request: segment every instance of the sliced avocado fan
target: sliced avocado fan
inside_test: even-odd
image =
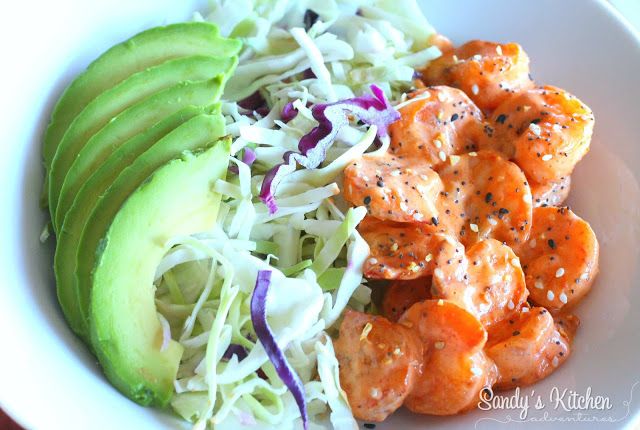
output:
[[[162,63],[168,60],[196,55],[227,57],[232,57],[239,52],[242,43],[237,40],[220,37],[218,29],[215,25],[203,22],[188,22],[153,28],[142,32],[123,42],[112,47],[89,65],[87,69],[74,80],[66,89],[54,108],[51,120],[44,135],[43,155],[45,167],[49,168],[61,139],[74,118],[97,96],[133,74]]]
[[[163,350],[163,331],[156,311],[154,278],[157,267],[167,250],[166,245],[169,239],[178,235],[186,235],[213,229],[221,196],[213,191],[215,181],[226,176],[231,139],[222,139],[201,152],[184,152],[181,158],[171,161],[156,171],[134,191],[107,225],[108,229],[100,229],[100,244],[94,258],[86,260],[94,263],[93,276],[87,277],[87,273],[79,273],[80,282],[91,282],[91,341],[106,375],[115,386],[131,399],[143,405],[166,406],[174,392],[174,383],[182,354],[182,346],[171,339]],[[99,219],[103,215],[93,211]]]
[[[220,74],[227,76],[234,70],[237,62],[237,57],[223,57],[191,56],[168,61],[135,74],[93,99],[76,117],[70,125],[60,143],[60,154],[54,156],[71,159],[79,154],[75,152],[110,122],[117,120],[118,115],[127,109],[142,102],[160,91],[165,90],[183,81],[198,81],[210,79]],[[56,216],[53,224],[56,230],[60,228],[62,220],[81,184],[85,181],[88,171],[82,163],[73,163],[68,172],[58,171],[65,167],[55,160],[57,168],[51,173],[54,181],[59,182],[62,174],[67,174],[59,191],[57,182],[53,188],[61,194],[56,207],[52,206],[52,213]]]
[[[76,180],[86,179],[86,174],[92,172],[121,143],[150,127],[164,118],[189,105],[205,105],[218,100],[223,90],[224,75],[220,75],[215,78],[205,81],[192,82],[188,81],[179,83],[172,87],[159,92],[148,98],[132,106],[117,116],[88,141],[70,141],[63,139],[52,164],[49,179],[49,204],[51,215],[55,225],[59,226],[64,218],[64,214],[58,217],[56,209],[59,197],[71,167],[75,166],[69,181],[73,181],[73,187],[77,186]]]
[[[144,132],[130,139],[113,152],[85,183],[79,191],[73,203],[67,213],[58,234],[54,264],[56,279],[58,300],[70,326],[80,337],[87,339],[88,321],[88,291],[81,295],[75,280],[75,270],[77,262],[77,253],[83,229],[91,213],[121,172],[135,162],[138,157],[150,151],[137,163],[144,168],[136,178],[130,174],[129,179],[135,181],[128,188],[133,189],[146,178],[145,174],[179,155],[181,151],[199,145],[208,137],[186,141],[179,140],[190,136],[194,126],[203,127],[201,133],[212,133],[213,138],[222,136],[224,132],[224,122],[219,112],[219,103],[211,107],[203,107],[189,106],[168,117]],[[185,128],[180,128],[193,118],[205,114],[210,114],[193,122]]]

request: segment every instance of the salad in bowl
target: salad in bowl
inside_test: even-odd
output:
[[[139,404],[170,409],[197,428],[357,428],[357,420],[380,423],[402,406],[419,415],[455,415],[474,408],[494,391],[531,385],[550,375],[569,359],[579,320],[571,311],[590,289],[598,271],[599,243],[589,224],[562,204],[570,191],[572,170],[589,150],[594,121],[592,110],[564,89],[532,80],[527,52],[516,43],[473,40],[456,47],[432,27],[413,0],[217,1],[187,22],[149,29],[107,50],[68,86],[55,106],[44,137],[43,156],[46,175],[41,201],[51,217],[40,238],[56,242],[54,265],[58,299],[70,327],[97,357],[107,378],[123,394]]]

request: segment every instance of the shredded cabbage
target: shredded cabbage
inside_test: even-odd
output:
[[[210,10],[196,18],[215,22],[224,36],[238,37],[245,43],[236,72],[226,86],[222,104],[227,133],[233,138],[227,178],[211,185],[222,197],[217,222],[210,230],[192,236],[171,238],[166,245],[167,252],[155,274],[157,308],[163,332],[163,346],[171,337],[182,344],[184,352],[174,384],[176,390],[171,404],[176,413],[201,430],[212,428],[219,430],[253,427],[263,429],[302,429],[301,413],[294,396],[281,379],[254,328],[251,316],[251,301],[259,270],[271,272],[271,286],[265,304],[266,319],[275,343],[301,382],[310,428],[357,429],[357,425],[340,384],[338,363],[330,336],[346,307],[361,310],[371,307],[371,291],[363,278],[362,269],[370,250],[356,228],[366,214],[365,207],[347,208],[339,198],[341,175],[347,165],[365,153],[385,152],[390,142],[385,132],[390,117],[357,122],[351,118],[329,136],[325,153],[309,168],[292,167],[273,191],[279,207],[275,212],[259,199],[266,175],[293,150],[306,155],[304,138],[320,126],[316,105],[331,105],[347,100],[366,100],[373,84],[376,99],[386,104],[378,109],[392,115],[403,103],[390,107],[385,100],[404,101],[413,84],[414,70],[441,54],[428,41],[434,31],[413,0],[210,0]]]

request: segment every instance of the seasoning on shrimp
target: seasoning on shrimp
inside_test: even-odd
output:
[[[490,111],[494,109],[509,95],[532,87],[533,83],[529,77],[529,58],[520,45],[514,43],[502,44],[477,40],[473,40],[443,55],[439,58],[431,62],[427,68],[421,71],[423,81],[428,85],[449,85],[463,90],[483,111]]]
[[[569,176],[575,166],[588,152],[594,123],[592,111],[574,96],[561,89],[549,86],[534,88],[512,95],[496,108],[489,121],[496,131],[491,136],[485,135],[481,142],[482,147],[496,149],[520,166],[532,182],[544,185],[550,182],[557,182]],[[503,120],[508,114],[508,121]]]
[[[599,246],[595,234],[589,225],[567,208],[547,207],[540,207],[533,210],[531,238],[537,240],[532,247],[532,243],[519,245],[515,250],[522,262],[526,282],[530,292],[530,298],[534,303],[555,311],[576,303],[588,292],[598,269]]]
[[[349,165],[344,171],[344,198],[356,206],[363,202],[369,214],[379,219],[402,222],[427,222],[437,217],[438,213],[435,206],[436,196],[442,191],[442,182],[437,174],[425,163],[418,160],[387,154],[380,156],[374,156],[366,155]]]
[[[439,233],[435,226],[429,224],[407,223],[400,223],[380,220],[368,216],[357,226],[360,233],[370,246],[370,258],[365,262],[363,270],[365,277],[373,279],[415,279],[433,274],[435,265],[433,255],[438,255],[441,249],[440,243],[447,238]]]
[[[399,110],[401,118],[389,127],[391,137],[390,152],[396,155],[403,155],[414,160],[423,160],[430,165],[437,165],[446,162],[449,156],[462,154],[477,149],[478,142],[482,137],[483,115],[471,100],[462,91],[448,87],[438,86],[423,89],[410,94],[409,99]]]
[[[483,150],[478,152],[476,156],[462,155],[459,162],[454,166],[443,166],[437,169],[443,182],[444,190],[439,196],[439,206],[440,220],[445,228],[466,246],[484,238],[493,238],[511,245],[525,241],[528,237],[531,224],[532,203],[530,189],[522,172],[515,164],[504,159],[496,152]],[[474,234],[467,234],[467,226]]]
[[[405,400],[405,406],[411,411],[423,414],[440,415],[453,415],[477,406],[479,392],[485,387],[493,385],[497,377],[497,369],[494,362],[482,351],[487,339],[487,334],[481,323],[470,313],[453,303],[446,300],[425,300],[412,305],[400,319],[400,324],[412,328],[418,335],[423,345],[423,371],[417,378],[416,384]]]
[[[422,346],[416,333],[400,324],[393,323],[382,317],[347,310],[341,324],[338,339],[333,343],[340,366],[340,383],[347,396],[352,412],[357,419],[380,422],[402,405],[403,401],[413,388],[420,372],[422,356]],[[362,332],[368,327],[367,334],[363,339]]]
[[[442,244],[443,250],[436,259],[436,264],[442,271],[440,276],[434,276],[432,294],[434,298],[441,298],[454,302],[476,316],[484,326],[488,327],[510,317],[526,302],[528,294],[522,269],[516,256],[510,248],[493,239],[487,239],[478,242],[465,251],[464,244],[446,242]]]
[[[487,355],[495,362],[498,368],[499,377],[495,385],[496,389],[503,390],[530,385],[546,377],[558,368],[571,355],[571,345],[574,332],[579,322],[575,316],[568,316],[560,320],[562,324],[556,323],[550,313],[541,308],[534,307],[524,312],[520,312],[509,319],[489,328],[489,338],[486,348]],[[572,323],[566,329],[562,327],[567,319]]]

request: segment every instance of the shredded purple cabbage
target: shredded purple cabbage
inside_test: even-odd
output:
[[[238,361],[241,361],[248,356],[247,351],[242,345],[234,344],[230,344],[229,346],[223,355],[222,358],[227,360],[231,359],[233,355],[237,355]]]
[[[251,148],[247,147],[244,150],[242,161],[243,162],[249,166],[250,166],[255,162],[256,158],[256,154]]]
[[[284,162],[275,166],[265,175],[260,192],[260,198],[267,206],[271,215],[277,211],[277,207],[274,196],[276,188],[283,177],[295,171],[297,163],[308,169],[313,169],[320,165],[325,158],[327,149],[332,145],[340,129],[349,123],[349,114],[356,116],[359,120],[367,124],[377,126],[377,136],[383,137],[388,135],[388,126],[400,118],[399,112],[392,107],[386,98],[381,88],[375,85],[371,85],[371,94],[327,104],[317,104],[312,107],[312,116],[320,123],[300,140],[298,146],[299,153],[293,152],[288,152],[283,155]]]
[[[243,151],[242,162],[250,166],[254,163],[257,157],[256,156],[255,152],[250,148],[246,147]],[[237,175],[239,172],[238,166],[232,163],[229,164],[228,170],[233,173]]]
[[[257,277],[255,287],[251,300],[250,308],[252,323],[258,339],[262,344],[277,373],[292,394],[300,411],[304,429],[307,430],[308,426],[308,417],[303,384],[295,371],[287,361],[283,351],[278,345],[266,318],[266,305],[267,297],[271,281],[271,276],[272,272],[269,270],[259,270]]]
[[[297,116],[298,112],[293,106],[293,102],[288,102],[284,107],[281,114],[281,120],[286,123],[292,120]]]
[[[244,109],[248,110],[253,111],[265,106],[266,102],[264,98],[260,92],[257,91],[252,94],[244,99],[237,102],[238,106]]]

